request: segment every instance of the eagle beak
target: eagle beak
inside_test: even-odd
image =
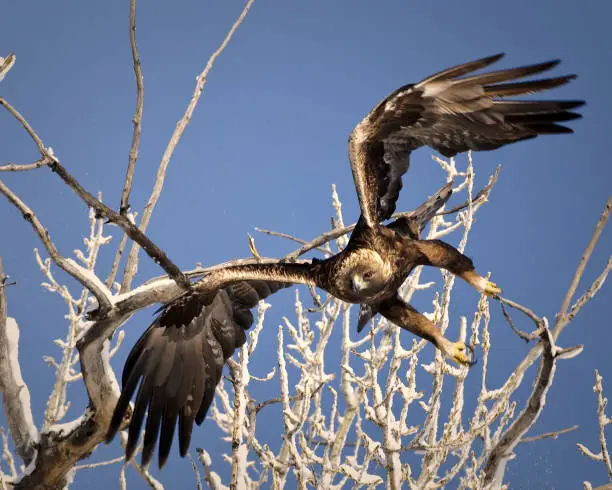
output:
[[[351,280],[351,287],[354,292],[358,293],[363,289],[365,285],[362,278],[359,276],[354,276]]]

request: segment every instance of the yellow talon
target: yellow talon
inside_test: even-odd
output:
[[[449,355],[457,364],[462,365],[472,366],[476,363],[473,348],[463,342],[456,342],[452,344],[452,348]]]
[[[494,297],[500,294],[501,294],[502,290],[498,287],[496,283],[487,280],[484,288],[484,292],[487,296]]]

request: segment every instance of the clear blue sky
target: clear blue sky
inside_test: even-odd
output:
[[[612,132],[610,3],[518,0],[503,6],[481,1],[445,2],[291,2],[258,0],[213,70],[197,111],[174,156],[164,191],[149,230],[151,236],[184,269],[248,255],[246,233],[259,226],[311,238],[329,227],[331,183],[337,183],[348,221],[356,219],[358,211],[345,144],[350,130],[371,107],[394,88],[451,65],[501,51],[507,52],[505,67],[557,58],[564,60],[556,74],[577,73],[579,78],[550,97],[588,100],[583,120],[573,123],[575,136],[542,138],[474,157],[481,183],[498,162],[504,164],[499,183],[479,217],[467,250],[481,272],[490,271],[508,296],[552,318],[611,189],[612,174],[607,151]],[[128,38],[128,2],[56,2],[32,1],[3,3],[0,55],[16,52],[19,63],[0,86],[0,93],[20,110],[66,166],[91,192],[101,191],[106,202],[118,207],[130,142],[135,93]],[[180,1],[171,3],[139,2],[137,34],[145,78],[144,124],[132,204],[140,212],[165,145],[191,94],[196,77],[241,10],[243,2]],[[506,476],[514,488],[578,488],[585,479],[602,484],[606,477],[603,467],[577,454],[576,441],[597,448],[593,369],[604,374],[608,396],[612,396],[612,365],[609,339],[611,290],[608,284],[561,338],[561,345],[585,344],[583,355],[561,364],[544,414],[534,434],[579,424],[581,429],[560,438],[519,448],[519,460],[511,463]],[[6,270],[19,284],[9,292],[9,312],[21,325],[21,360],[38,424],[54,377],[40,356],[60,353],[51,340],[65,334],[62,300],[44,291],[31,249],[41,246],[28,225],[10,205],[0,200],[1,252]],[[1,176],[36,211],[64,255],[79,247],[87,224],[86,208],[48,170]],[[398,209],[410,209],[442,184],[426,148],[414,155]],[[529,348],[508,330],[498,307],[493,304],[493,375],[501,380]],[[36,150],[20,128],[5,112],[0,112],[0,162],[26,163],[37,159]],[[194,487],[189,463],[174,456],[160,477],[171,488]],[[118,468],[78,473],[75,488],[116,486]],[[579,291],[599,273],[612,249],[612,233],[606,229]],[[280,294],[263,339],[273,349],[279,315],[290,314],[291,292]],[[123,354],[114,361],[119,373],[125,354],[151,318],[148,310],[128,322]],[[219,452],[230,449],[207,424],[195,432],[192,445]],[[259,238],[260,252],[273,257],[289,250],[289,242]],[[476,304],[476,296],[461,284],[458,294],[464,311]],[[81,384],[71,391],[75,402],[69,416],[79,414],[85,403]],[[146,258],[141,259],[140,281],[161,272]],[[118,445],[95,452],[94,460],[118,454]],[[105,277],[112,255],[108,249],[98,264]],[[138,476],[130,474],[130,488],[142,488]],[[521,403],[530,388],[528,384],[518,391]],[[427,308],[429,295],[414,303]]]

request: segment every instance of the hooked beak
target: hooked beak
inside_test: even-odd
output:
[[[365,284],[360,276],[354,276],[351,280],[351,286],[352,290],[356,293],[359,293],[365,286]]]

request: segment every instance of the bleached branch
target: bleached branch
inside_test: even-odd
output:
[[[581,453],[593,460],[603,462],[608,474],[611,483],[612,481],[612,463],[607,444],[605,429],[608,425],[612,423],[612,418],[606,415],[607,398],[603,396],[603,378],[596,369],[595,372],[595,383],[593,390],[597,395],[597,408],[599,432],[600,449],[599,453],[595,453],[582,444],[578,443],[577,446]]]
[[[575,425],[570,427],[556,431],[546,433],[535,436],[527,437],[523,437],[520,441],[520,443],[530,443],[541,440],[546,439],[557,439],[559,436],[578,429],[579,425]]]
[[[525,405],[524,410],[505,432],[498,444],[496,444],[488,458],[484,471],[483,483],[485,488],[498,488],[502,485],[506,464],[513,456],[514,449],[521,439],[535,423],[544,407],[547,393],[554,379],[557,359],[563,358],[555,344],[552,334],[546,327],[540,338],[543,345],[543,352],[542,359],[534,387]],[[575,355],[582,350],[582,346],[576,346],[566,353]]]
[[[0,388],[7,421],[15,447],[17,453],[27,466],[36,457],[36,451],[35,446],[39,439],[38,431],[33,420],[29,390],[22,377],[18,356],[19,342],[19,329],[15,319],[7,316],[6,287],[6,277],[4,273],[1,258],[0,261]]]
[[[47,160],[43,157],[34,162],[30,164],[16,164],[12,163],[4,164],[0,165],[0,172],[17,172],[33,170],[47,165]]]
[[[108,311],[111,307],[110,292],[95,274],[91,274],[88,270],[82,267],[73,260],[62,256],[58,251],[52,241],[48,232],[34,213],[19,197],[0,180],[0,191],[22,214],[25,220],[29,222],[37,235],[40,239],[54,262],[63,270],[93,293],[98,301],[99,308],[103,311]]]
[[[190,283],[179,268],[168,258],[166,254],[126,217],[114,211],[103,203],[82,187],[79,183],[60,163],[50,148],[46,148],[40,138],[21,114],[4,99],[0,96],[0,106],[4,106],[24,128],[36,144],[38,149],[49,168],[54,172],[77,194],[85,204],[94,209],[102,217],[118,225],[134,242],[138,243],[155,262],[166,271],[168,275],[184,288],[189,289]],[[18,203],[9,198],[16,207]],[[2,193],[9,197],[1,188]]]

